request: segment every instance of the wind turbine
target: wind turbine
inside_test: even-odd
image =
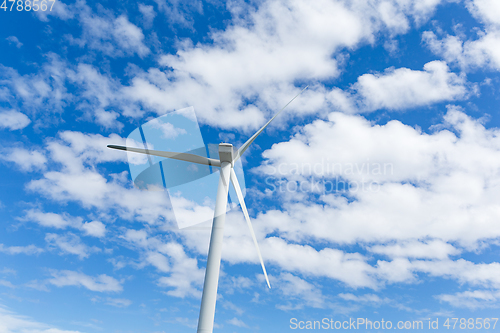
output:
[[[275,118],[296,98],[309,87],[307,86],[293,98],[235,152],[233,145],[229,143],[219,143],[219,160],[215,159],[187,153],[180,153],[137,148],[123,146],[111,145],[106,146],[109,148],[157,156],[195,163],[205,165],[220,167],[220,174],[215,204],[214,216],[211,235],[201,304],[197,333],[212,333],[214,321],[218,283],[220,269],[223,233],[225,221],[226,209],[228,200],[229,180],[232,183],[237,196],[253,240],[268,287],[271,288],[265,267],[252,225],[249,216],[244,200],[242,192],[233,168],[235,163],[249,147],[252,143]]]

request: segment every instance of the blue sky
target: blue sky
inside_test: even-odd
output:
[[[125,153],[105,148],[109,144],[124,144],[128,135],[141,124],[173,111],[193,106],[205,144],[227,141],[239,146],[306,85],[310,86],[253,144],[243,158],[247,203],[273,289],[268,290],[241,209],[231,210],[227,215],[215,326],[217,332],[292,331],[290,321],[367,319],[374,321],[420,321],[439,320],[439,332],[447,318],[497,318],[500,301],[500,205],[500,119],[498,112],[500,56],[500,2],[492,0],[237,1],[86,1],[56,1],[51,11],[0,11],[0,170],[2,177],[0,196],[0,332],[192,332],[196,329],[210,230],[176,230],[167,192],[146,192],[133,187]],[[193,214],[203,207],[187,201],[184,214]]]

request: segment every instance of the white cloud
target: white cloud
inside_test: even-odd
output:
[[[188,257],[183,248],[183,246],[177,243],[168,243],[161,246],[158,250],[160,252],[166,254],[171,258],[172,264],[171,272],[169,276],[159,278],[158,282],[160,286],[164,286],[175,289],[167,291],[167,295],[183,298],[187,296],[199,298],[201,296],[201,292],[198,288],[202,286],[204,275],[204,269],[199,269],[197,259]]]
[[[6,280],[0,279],[0,286],[2,286],[10,288],[15,288],[15,287],[11,282]]]
[[[46,126],[58,121],[54,115],[62,112],[71,100],[72,96],[67,90],[65,86],[66,73],[65,72],[66,64],[61,60],[59,56],[53,53],[49,53],[44,55],[47,61],[42,64],[38,73],[32,74],[21,75],[14,69],[0,65],[0,82],[5,86],[6,94],[2,99],[9,103],[13,107],[17,105],[22,105],[22,111],[31,115],[36,127],[41,126]],[[16,113],[15,116],[16,121],[15,126],[21,128],[27,126],[30,122],[26,115]],[[4,115],[7,120],[12,119]]]
[[[480,67],[488,67],[496,70],[500,70],[500,49],[498,46],[500,42],[500,31],[494,31],[480,34],[479,38],[475,40],[469,40],[463,41],[461,36],[446,35],[440,40],[433,31],[427,31],[422,34],[423,42],[427,44],[432,52],[442,57],[450,63],[456,64],[464,70],[468,70]]]
[[[414,241],[408,241],[392,245],[378,245],[368,248],[369,251],[374,253],[381,254],[394,258],[398,257],[438,259],[446,259],[451,255],[457,255],[462,252],[449,244],[440,240],[435,240],[424,242]]]
[[[484,24],[484,29],[479,31],[476,39],[471,38],[467,39],[462,34],[454,35],[443,35],[440,40],[433,31],[427,31],[423,33],[422,39],[434,53],[440,55],[449,62],[456,64],[465,70],[469,70],[479,67],[488,67],[496,70],[500,70],[500,8],[497,1],[493,0],[468,0],[465,5],[474,17]]]
[[[460,283],[496,287],[500,281],[496,278],[496,264],[477,264],[452,257],[467,251],[480,251],[500,235],[498,224],[498,203],[492,199],[499,196],[498,167],[500,163],[500,132],[497,128],[486,129],[480,120],[471,119],[456,107],[450,107],[442,122],[430,135],[394,120],[382,125],[371,124],[362,117],[335,113],[331,114],[328,121],[319,120],[305,127],[290,141],[276,144],[264,153],[265,163],[255,171],[263,177],[288,181],[309,180],[313,177],[320,181],[331,181],[340,176],[345,182],[358,183],[359,189],[345,192],[351,200],[320,188],[319,193],[304,192],[299,201],[276,188],[268,195],[282,202],[283,211],[270,210],[257,214],[253,223],[265,262],[286,271],[338,280],[353,288],[366,287],[377,289],[389,283],[417,283],[420,273],[452,279]],[[253,262],[258,270],[258,258],[239,211],[227,214],[232,223],[226,225],[223,259],[231,264]],[[371,255],[388,255],[392,261],[377,260],[376,266],[369,264],[368,258],[358,253],[348,253],[332,248],[336,244],[360,244],[365,246]],[[200,253],[205,253],[208,236],[200,231],[183,234],[186,244]],[[329,244],[320,251],[297,242],[314,241]],[[392,167],[385,172],[372,168],[378,164],[388,163]],[[360,185],[377,183],[373,190],[363,190]],[[372,163],[369,170],[365,164]],[[304,162],[309,164],[302,168]]]
[[[123,290],[122,283],[114,278],[104,274],[99,275],[96,277],[89,276],[83,273],[67,270],[62,270],[60,271],[54,270],[51,271],[52,278],[48,280],[48,282],[58,287],[69,286],[82,286],[92,291],[101,292],[119,292]]]
[[[150,5],[147,5],[140,3],[138,5],[139,10],[143,16],[143,24],[145,28],[151,28],[153,24],[154,19],[156,15],[155,10],[154,12],[154,7]]]
[[[246,328],[248,328],[250,327],[241,320],[235,317],[234,318],[226,321],[228,323],[234,326]]]
[[[351,293],[340,293],[338,296],[344,300],[349,301],[360,303],[363,303],[375,305],[381,305],[381,304],[390,302],[391,301],[387,298],[381,298],[377,295],[373,294],[369,294],[355,295]]]
[[[358,111],[352,106],[356,105],[360,111],[370,111],[381,109],[398,110],[419,107],[441,102],[465,99],[472,92],[464,76],[459,76],[451,72],[444,61],[433,61],[424,65],[423,71],[413,70],[406,68],[390,68],[380,74],[365,74],[360,76],[357,81],[351,88],[350,94],[334,88],[334,92],[331,96],[332,103],[342,110],[349,112]]]
[[[481,263],[477,264],[463,259],[459,259],[455,261],[451,260],[444,260],[430,261],[418,260],[411,262],[410,270],[427,273],[433,276],[437,276],[456,279],[462,283],[468,283],[475,286],[479,286],[491,288],[500,289],[500,263],[496,262],[488,263]]]
[[[500,291],[496,290],[474,290],[470,291],[458,292],[454,294],[442,294],[435,296],[435,297],[442,302],[446,302],[455,307],[459,307],[466,308],[473,310],[487,308],[498,308],[498,302],[500,299]]]
[[[143,264],[147,264],[152,265],[163,273],[168,273],[169,275],[158,278],[158,285],[170,288],[166,293],[171,296],[183,298],[186,297],[200,297],[201,293],[198,288],[202,286],[204,275],[204,269],[199,269],[197,259],[189,257],[181,244],[175,242],[163,243],[158,237],[148,237],[146,230],[127,230],[122,237],[136,247],[142,252]]]
[[[471,250],[480,241],[500,233],[494,221],[495,202],[482,199],[496,197],[495,167],[500,159],[497,152],[500,146],[496,129],[485,129],[481,122],[467,117],[459,109],[450,107],[441,126],[454,131],[439,129],[429,135],[396,121],[380,126],[371,124],[361,117],[332,113],[327,121],[317,121],[307,126],[289,142],[280,143],[264,153],[268,168],[285,163],[284,173],[278,176],[288,179],[302,179],[311,175],[306,172],[292,175],[286,167],[293,163],[335,161],[344,166],[358,163],[363,172],[347,172],[347,167],[332,174],[325,172],[313,175],[321,179],[330,179],[338,174],[348,181],[363,183],[375,181],[379,184],[377,192],[350,192],[357,199],[350,202],[331,193],[322,196],[320,204],[307,201],[308,192],[303,202],[285,201],[285,212],[271,210],[258,215],[254,224],[265,261],[284,270],[310,276],[322,276],[341,281],[348,286],[378,288],[385,283],[417,282],[415,272],[431,272],[406,258],[430,258],[435,250],[433,260],[442,260],[458,251],[445,243],[455,242]],[[29,188],[45,194],[50,198],[63,201],[74,200],[105,214],[114,208],[122,219],[135,217],[152,224],[169,216],[162,194],[136,191],[125,187],[119,177],[110,182],[88,167],[108,160],[104,152],[87,148],[100,145],[101,137],[92,137],[66,131],[61,137],[66,142],[52,143],[48,148],[51,157],[63,165],[62,170],[47,172],[42,179],[31,181]],[[168,275],[158,280],[160,285],[167,286],[169,295],[181,297],[199,296],[204,271],[198,267],[196,259],[188,257],[181,245],[173,243],[164,249],[159,241],[142,232],[127,232],[126,239],[141,247],[141,262],[155,267]],[[252,262],[259,269],[254,246],[247,234],[243,218],[230,213],[233,223],[228,224],[222,258],[230,263]],[[389,262],[380,260],[376,266],[371,266],[363,255],[327,248],[320,250],[293,243],[309,238],[335,243],[368,243],[376,254],[388,253],[384,246],[398,245],[401,255]],[[208,232],[193,232],[183,234],[187,247],[205,255],[209,238]],[[367,172],[366,166],[367,158],[372,163],[390,163],[390,173]],[[277,232],[282,239],[264,236]],[[477,185],[485,181],[491,185],[486,188]],[[270,174],[262,170],[258,169],[264,177]],[[454,274],[453,279],[461,279],[460,274]]]
[[[320,183],[319,192],[295,190],[314,202],[286,202],[287,188],[269,186],[270,194],[285,201],[285,213],[269,211],[256,218],[266,224],[270,233],[275,228],[282,230],[281,236],[294,241],[304,239],[308,235],[341,243],[425,239],[439,239],[445,242],[456,242],[470,248],[480,240],[498,237],[500,230],[496,223],[497,203],[489,199],[498,196],[497,167],[500,163],[500,133],[498,129],[486,129],[479,121],[472,119],[456,108],[450,107],[442,125],[458,133],[443,129],[428,135],[397,121],[391,121],[384,125],[372,125],[363,118],[335,113],[330,115],[330,122],[318,121],[304,127],[302,132],[289,141],[277,144],[262,154],[268,161],[258,168],[272,185],[282,178],[285,182],[314,180]],[[357,200],[350,202],[335,193],[335,180],[352,183],[352,190],[346,193]],[[313,201],[316,194],[320,194],[326,206]]]
[[[143,43],[144,35],[141,29],[130,22],[125,15],[115,17],[112,13],[101,10],[101,15],[93,13],[91,8],[86,5],[85,1],[78,1],[73,5],[71,10],[75,12],[78,20],[82,28],[82,34],[80,38],[75,38],[71,35],[67,35],[69,41],[81,47],[87,47],[90,49],[99,51],[108,56],[115,57],[131,56],[136,54],[142,57],[146,56],[150,51],[148,47]]]
[[[249,289],[255,286],[255,281],[247,277],[241,276],[226,276],[226,278],[224,281],[224,287],[223,291],[227,294],[234,294],[235,291],[244,292],[245,289]],[[240,315],[243,313],[241,309],[237,309],[232,305],[228,303],[228,307],[236,311]],[[222,306],[226,307],[225,305]],[[227,302],[229,301],[224,301]]]
[[[378,32],[387,29],[393,34],[405,33],[409,26],[408,17],[412,17],[417,21],[425,20],[440,2],[439,0],[425,1],[375,1],[371,2],[361,1],[346,3],[326,0],[310,2],[273,0],[260,3],[255,7],[232,3],[229,7],[235,18],[234,23],[224,31],[214,31],[211,35],[214,44],[193,44],[188,41],[181,43],[176,55],[164,55],[159,64],[168,67],[167,72],[153,68],[134,77],[129,87],[124,87],[125,94],[145,107],[160,113],[186,105],[193,105],[196,109],[200,120],[211,125],[226,128],[254,129],[263,123],[267,117],[262,110],[277,110],[299,90],[289,83],[299,80],[330,80],[340,74],[338,57],[343,49],[354,49],[363,44],[373,43]],[[324,86],[318,85],[301,97],[305,102],[297,102],[290,106],[289,112],[311,113],[323,108],[329,103]],[[253,104],[245,106],[247,100],[254,100]]]
[[[15,110],[4,110],[0,112],[0,127],[5,129],[16,130],[23,129],[31,123],[31,120],[24,114]]]
[[[9,43],[16,44],[14,45],[18,48],[21,48],[23,44],[19,40],[16,36],[10,36],[5,39],[10,42],[8,43],[11,44]]]
[[[6,267],[1,270],[0,269],[0,274],[5,275],[15,275],[17,274],[16,270],[15,270],[8,268],[7,269]]]
[[[106,304],[116,307],[122,308],[130,306],[132,303],[132,301],[127,299],[115,298],[109,298],[109,296],[106,300]]]
[[[91,7],[88,6],[84,0],[78,0],[73,4],[67,5],[63,3],[58,3],[53,6],[54,11],[40,11],[36,12],[39,19],[43,21],[48,21],[48,16],[51,15],[65,21],[76,17],[82,29],[82,34],[80,38],[75,38],[71,35],[66,35],[67,39],[72,43],[82,47],[87,47],[94,50],[97,50],[108,56],[115,57],[131,56],[136,54],[142,57],[146,56],[150,51],[148,47],[143,44],[144,37],[142,30],[130,22],[127,17],[123,15],[116,17],[109,11],[99,8],[98,14],[93,13]]]
[[[480,20],[487,25],[500,26],[500,6],[498,1],[492,0],[467,0],[466,5],[468,9],[476,18]]]
[[[169,272],[170,270],[170,265],[168,260],[165,256],[160,253],[154,252],[150,252],[146,254],[145,258],[146,262],[156,267],[159,271],[164,272]]]
[[[1,306],[0,307],[0,332],[4,332],[7,333],[11,332],[28,333],[81,333],[77,331],[62,330],[46,324],[38,322],[33,319],[29,317],[20,315],[13,312]]]
[[[47,161],[45,155],[41,152],[37,150],[30,150],[22,148],[14,148],[5,151],[0,157],[1,159],[15,163],[17,167],[24,171],[28,171],[41,170],[45,169]]]
[[[63,253],[73,254],[78,256],[80,260],[82,260],[89,257],[90,253],[95,252],[100,252],[100,249],[93,247],[89,247],[83,243],[79,237],[71,233],[67,233],[66,235],[61,235],[50,233],[45,235],[45,240],[49,247],[57,247]]]
[[[100,135],[88,135],[77,132],[61,132],[60,136],[61,140],[50,141],[47,146],[50,158],[62,166],[60,171],[51,171],[45,172],[42,178],[31,181],[26,187],[30,190],[44,194],[54,200],[63,202],[69,200],[79,202],[85,207],[94,207],[104,214],[114,210],[121,218],[130,219],[136,219],[150,223],[173,223],[173,214],[165,203],[168,203],[168,198],[164,192],[147,192],[132,188],[126,172],[122,174],[112,174],[112,180],[108,180],[96,170],[96,165],[103,162],[126,161],[126,154],[106,148],[106,144],[123,144],[123,139],[116,135],[111,135],[107,138]],[[81,222],[77,227],[81,229]]]
[[[148,122],[148,123],[151,127],[156,129],[160,129],[162,133],[162,138],[169,139],[173,139],[180,135],[185,134],[187,134],[186,130],[182,128],[176,128],[173,124],[166,122],[168,123],[161,122],[157,119],[154,119]]]
[[[49,292],[50,290],[47,286],[47,281],[41,281],[34,279],[36,280],[31,280],[23,285],[29,288],[41,291]]]
[[[107,148],[107,144],[124,144],[125,140],[116,134],[111,134],[107,137],[97,134],[86,134],[81,132],[71,131],[66,131],[58,133],[62,141],[52,141],[47,144],[53,160],[62,164],[67,168],[73,170],[81,169],[83,165],[89,165],[94,166],[99,163],[112,162],[127,162],[127,156],[122,152]]]
[[[324,296],[319,288],[308,282],[300,278],[289,273],[281,273],[276,282],[276,285],[273,280],[273,284],[288,298],[294,300],[295,309],[298,305],[301,309],[304,305],[306,306],[316,308],[324,308],[326,301]],[[286,310],[287,306],[278,305],[279,309]]]
[[[28,189],[43,194],[56,201],[63,202],[69,200],[77,202],[83,206],[88,208],[92,207],[97,209],[103,213],[113,211],[120,217],[127,220],[134,219],[147,222],[153,224],[162,224],[171,223],[172,219],[172,213],[167,204],[168,200],[164,192],[144,192],[133,188],[131,189],[129,184],[121,184],[119,180],[108,181],[96,171],[91,171],[87,169],[83,171],[67,172],[61,172],[53,171],[45,173],[43,178],[32,181],[27,185]]]
[[[48,10],[39,10],[34,12],[40,20],[45,22],[49,21],[48,17],[53,16],[65,21],[74,18],[75,14],[74,8],[62,2],[52,3],[48,2],[47,7]],[[78,1],[81,2],[83,1]]]
[[[106,232],[106,228],[104,224],[102,222],[98,221],[93,221],[89,222],[83,223],[81,227],[84,232],[88,235],[100,238],[104,237]]]
[[[22,221],[31,221],[37,223],[42,226],[59,229],[65,229],[69,227],[84,231],[85,235],[101,238],[106,234],[106,226],[102,222],[98,221],[84,222],[81,217],[74,217],[65,212],[61,214],[51,213],[52,212],[46,213],[38,209],[30,209],[25,212],[25,216],[18,219]]]
[[[232,310],[236,313],[241,316],[244,312],[244,310],[237,306],[233,303],[229,301],[225,300],[223,300],[221,305],[222,305],[223,308]],[[219,288],[218,290],[220,290]]]
[[[38,247],[32,244],[33,245],[23,246],[12,246],[6,247],[2,244],[0,242],[0,252],[6,253],[11,255],[20,254],[33,255],[33,254],[37,255],[45,251],[44,250],[44,249]]]
[[[416,22],[424,22],[435,9],[441,0],[415,1],[357,1],[350,3],[326,0],[313,2],[272,0],[261,3],[256,7],[235,3],[228,5],[234,16],[234,23],[224,31],[213,30],[210,35],[214,43],[193,45],[189,40],[180,41],[176,55],[164,55],[159,64],[170,68],[164,71],[154,68],[144,71],[132,66],[129,72],[131,79],[128,86],[88,64],[68,65],[52,54],[48,55],[49,60],[38,74],[21,76],[15,71],[8,69],[10,80],[23,83],[13,85],[20,89],[14,95],[28,106],[39,109],[46,103],[45,96],[52,94],[54,106],[49,108],[60,112],[67,103],[75,102],[76,107],[84,112],[84,118],[107,128],[121,128],[120,115],[137,118],[147,111],[154,111],[160,114],[189,105],[194,105],[201,121],[218,127],[243,129],[249,131],[259,126],[298,91],[291,83],[298,80],[330,80],[338,76],[344,61],[343,49],[351,50],[368,43],[375,43],[375,36],[387,30],[392,36],[407,32],[412,18]],[[116,16],[102,7],[95,12],[82,0],[74,4],[60,7],[55,15],[66,21],[74,15],[83,27],[79,38],[67,35],[70,41],[113,57],[138,55],[143,57],[151,52],[145,45],[143,32],[124,16]],[[322,84],[316,84],[289,107],[289,113],[311,114],[338,102],[338,91],[329,92]],[[202,10],[201,3],[180,4],[157,0],[158,10],[171,18],[191,19],[176,14]],[[139,9],[148,21],[154,15],[154,7],[139,4]],[[64,78],[77,88],[72,94],[68,94],[64,85]],[[445,99],[455,99],[457,91],[446,91]],[[57,79],[52,83],[49,78],[55,74]],[[447,77],[453,81],[452,72]],[[253,100],[252,104],[246,105],[248,100]],[[435,102],[432,98],[425,103]],[[35,88],[31,82],[37,83]]]
[[[53,213],[45,213],[37,209],[31,209],[26,211],[25,216],[20,220],[28,221],[32,221],[37,223],[45,227],[50,227],[58,229],[64,229],[71,226],[75,227],[82,223],[82,219],[78,217],[73,217],[66,213],[59,214]]]
[[[119,81],[108,74],[102,74],[99,69],[91,65],[83,63],[79,63],[76,67],[69,67],[66,73],[69,81],[79,87],[78,98],[78,109],[82,110],[89,120],[94,120],[99,124],[107,128],[116,128],[120,129],[123,125],[117,121],[118,113],[111,110],[119,110],[123,114],[127,116],[136,116],[142,113],[132,104],[128,103],[126,96],[120,94],[120,85]]]
[[[171,25],[175,24],[179,24],[186,27],[190,27],[194,24],[194,20],[192,17],[192,13],[203,13],[203,5],[202,1],[198,0],[189,1],[187,2],[171,0],[154,0],[158,6],[158,10],[166,16],[168,21]]]

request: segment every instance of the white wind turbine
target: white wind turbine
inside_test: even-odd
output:
[[[233,169],[235,163],[248,148],[251,144],[276,117],[297,97],[309,86],[307,86],[293,98],[262,127],[251,137],[235,152],[231,143],[219,143],[219,160],[215,159],[187,153],[180,153],[111,145],[106,146],[109,148],[151,155],[185,161],[199,164],[220,167],[220,174],[215,204],[214,216],[211,235],[201,304],[197,333],[212,333],[214,321],[218,283],[220,269],[223,233],[225,221],[226,209],[228,200],[229,180],[231,181],[235,190],[254,243],[268,287],[271,288],[264,264],[256,238],[236,175]]]

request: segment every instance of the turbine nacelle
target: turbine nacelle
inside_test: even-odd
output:
[[[233,145],[228,143],[220,143],[219,146],[219,159],[221,163],[224,162],[228,162],[232,164],[232,166],[234,166],[233,161],[234,160]]]

